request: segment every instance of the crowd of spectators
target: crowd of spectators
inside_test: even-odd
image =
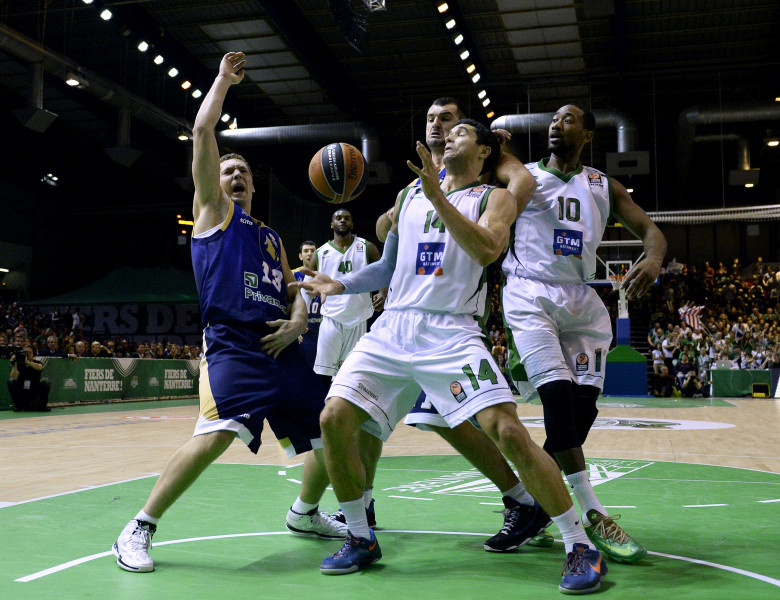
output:
[[[77,308],[73,310],[56,308],[50,312],[42,311],[34,307],[24,307],[17,302],[6,304],[0,303],[0,359],[9,359],[17,352],[30,347],[34,356],[76,358],[124,358],[191,359],[201,359],[202,353],[200,345],[179,345],[164,338],[160,341],[134,341],[124,337],[100,336],[87,336],[84,332],[84,316]]]

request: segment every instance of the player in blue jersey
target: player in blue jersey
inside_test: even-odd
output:
[[[319,295],[313,295],[301,288],[301,294],[307,306],[308,318],[308,325],[307,330],[300,338],[300,348],[308,364],[313,368],[316,357],[319,329],[322,318],[320,313],[321,303]],[[296,281],[303,281],[307,277],[300,268],[316,269],[317,255],[317,246],[314,241],[308,240],[300,244],[299,257],[303,265],[293,270]]]
[[[297,517],[287,519],[288,528],[295,533],[338,539],[346,534],[344,526],[317,511],[317,504],[329,481],[322,457],[319,417],[324,401],[324,387],[300,354],[296,340],[307,328],[307,311],[301,295],[287,285],[295,281],[278,234],[250,216],[254,190],[252,174],[245,158],[231,153],[220,158],[214,132],[228,88],[243,80],[244,53],[230,52],[222,59],[217,77],[198,111],[193,130],[193,176],[194,182],[192,258],[204,327],[203,350],[199,389],[200,413],[193,436],[170,457],[142,510],[127,525],[112,548],[120,568],[134,572],[154,571],[154,562],[148,553],[159,518],[203,472],[238,436],[255,454],[260,446],[263,423],[266,419],[289,457],[310,450],[304,462],[302,491],[291,510]]]

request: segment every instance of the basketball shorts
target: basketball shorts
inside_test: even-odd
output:
[[[328,396],[344,398],[366,411],[370,417],[361,427],[386,441],[395,426],[414,405],[422,391],[444,420],[446,427],[455,427],[489,406],[514,401],[508,386],[490,353],[484,345],[480,328],[472,316],[386,310],[348,356],[332,383]]]
[[[288,457],[322,446],[318,417],[324,405],[325,387],[300,354],[297,343],[290,344],[275,360],[261,350],[260,338],[267,334],[254,330],[221,324],[209,324],[204,330],[204,355],[200,364],[200,413],[193,435],[198,435],[221,430],[233,431],[256,454],[260,446],[263,423],[266,419]]]
[[[416,427],[423,431],[433,431],[432,427],[448,428],[450,427],[447,422],[439,413],[423,392],[420,395],[412,408],[404,418],[404,424]],[[481,429],[475,417],[470,417],[471,423],[479,429]]]
[[[303,334],[299,345],[299,349],[304,358],[305,361],[312,370],[316,359],[318,335],[315,333],[308,332]]]
[[[519,359],[529,380],[535,388],[553,381],[567,380],[579,385],[589,385],[603,389],[606,356],[612,339],[611,319],[603,303],[594,289],[584,284],[554,284],[510,275],[502,291],[502,310],[506,324],[511,333],[511,350]]]
[[[323,316],[320,325],[317,343],[317,351],[314,366],[314,372],[323,375],[332,376],[336,374],[349,353],[355,346],[357,342],[366,332],[367,328],[366,321],[362,321],[353,327],[347,327],[329,317]]]

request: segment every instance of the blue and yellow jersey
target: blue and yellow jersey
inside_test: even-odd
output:
[[[192,238],[191,251],[196,283],[200,298],[201,317],[204,324],[215,323],[230,324],[260,329],[265,328],[265,322],[287,317],[287,290],[282,268],[282,249],[280,237],[272,230],[246,213],[241,207],[231,201],[228,215],[221,225]]]

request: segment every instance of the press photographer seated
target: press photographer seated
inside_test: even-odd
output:
[[[35,361],[32,348],[26,345],[22,350],[14,353],[10,359],[12,367],[8,383],[8,387],[13,403],[15,412],[22,411],[51,411],[47,406],[50,387],[49,381],[41,378],[42,364]]]

